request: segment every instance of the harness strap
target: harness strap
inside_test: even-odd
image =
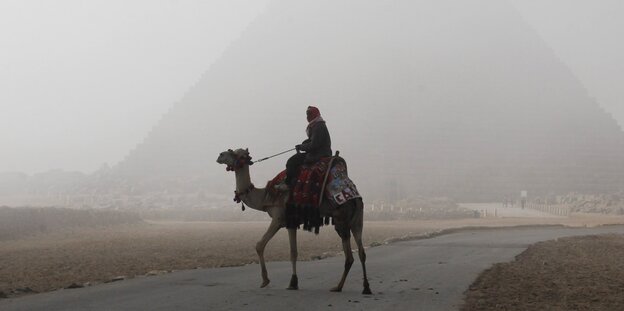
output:
[[[255,189],[255,187],[252,183],[247,189],[241,192],[235,191],[237,190],[234,191],[235,195],[233,201],[237,203],[241,203],[241,207],[242,211],[245,211],[245,206],[243,201],[242,200],[241,196],[245,196],[249,194],[251,191]]]

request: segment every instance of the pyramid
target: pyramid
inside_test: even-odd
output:
[[[532,196],[573,192],[589,193],[613,191],[624,187],[624,136],[614,119],[589,97],[582,85],[506,0],[465,1],[459,0],[416,1],[412,0],[379,1],[375,0],[310,0],[296,1],[280,0],[274,2],[242,35],[161,120],[150,133],[115,169],[118,175],[137,183],[168,180],[189,181],[189,186],[214,191],[230,190],[232,181],[214,161],[218,153],[228,148],[248,147],[256,158],[290,148],[304,139],[304,110],[309,104],[320,107],[332,135],[333,146],[348,160],[351,175],[366,196],[379,199],[398,199],[412,195],[444,196],[473,201],[500,200],[504,196],[527,190]],[[254,166],[253,178],[259,181],[268,180],[282,168],[286,159],[282,158]]]

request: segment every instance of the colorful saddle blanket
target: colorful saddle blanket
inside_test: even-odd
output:
[[[361,197],[355,185],[348,176],[346,163],[342,160],[335,163],[331,169],[325,187],[325,197],[334,201],[337,205],[341,205],[350,200]]]
[[[333,163],[331,157],[327,157],[312,165],[305,165],[301,167],[296,183],[292,191],[291,196],[287,204],[286,215],[286,226],[289,228],[296,228],[302,225],[304,229],[310,231],[314,228],[316,233],[320,232],[318,228],[324,224],[329,224],[329,217],[324,221],[320,214],[319,206],[324,201],[328,200],[334,203],[338,207],[349,200],[361,197],[354,183],[348,178],[346,162],[340,157],[334,157]],[[277,194],[274,189],[274,186],[283,182],[286,177],[286,171],[282,171],[272,180],[267,184],[267,188],[273,196]],[[330,163],[332,167],[327,175]],[[325,189],[322,188],[325,182]]]
[[[303,165],[300,169],[294,188],[292,190],[292,196],[290,202],[297,205],[303,205],[318,206],[320,201],[320,197],[322,194],[322,188],[327,170],[332,157],[326,157],[311,165]]]
[[[337,205],[343,204],[347,201],[352,199],[361,197],[355,185],[348,177],[346,162],[341,157],[336,157],[328,176],[327,170],[332,158],[327,157],[314,164],[302,166],[299,173],[295,186],[292,190],[292,197],[290,202],[299,205],[308,205],[318,207],[321,202],[321,196],[324,196],[323,200],[331,200]],[[275,195],[274,186],[283,182],[287,176],[285,170],[278,174],[275,178],[268,182],[267,189]],[[325,182],[325,190],[321,188]],[[327,180],[324,179],[327,175]]]

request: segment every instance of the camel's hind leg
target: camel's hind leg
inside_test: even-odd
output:
[[[353,217],[351,223],[351,231],[358,248],[358,253],[360,261],[362,266],[363,274],[363,294],[372,294],[368,281],[367,277],[366,264],[365,266],[366,259],[366,255],[362,240],[363,224],[363,201],[360,199],[356,199],[355,204],[355,209]]]
[[[298,290],[298,279],[296,269],[296,265],[298,253],[297,248],[297,229],[295,228],[293,229],[288,229],[290,246],[290,258],[292,266],[292,274],[290,283],[287,289],[292,290]]]
[[[263,281],[260,288],[266,287],[270,282],[267,271],[264,258],[264,251],[267,244],[277,232],[280,228],[280,223],[278,219],[274,218],[266,232],[263,236],[261,240],[257,243],[256,248],[257,254],[258,254],[262,272],[262,277]]]
[[[363,274],[363,290],[362,294],[368,295],[372,294],[367,277],[366,266],[365,261],[366,263],[366,255],[362,241],[362,224],[352,229],[354,239],[358,247],[358,253],[360,261],[362,266]]]
[[[349,236],[342,238],[343,249],[345,256],[345,262],[344,271],[340,281],[338,285],[330,290],[333,292],[341,292],[345,282],[347,276],[354,261],[354,260],[351,247],[350,238]]]

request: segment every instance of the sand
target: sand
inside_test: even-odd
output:
[[[466,303],[461,310],[624,310],[624,237],[620,235],[604,235],[566,238],[538,243],[530,247],[512,262],[497,264],[482,273],[466,293]]]

